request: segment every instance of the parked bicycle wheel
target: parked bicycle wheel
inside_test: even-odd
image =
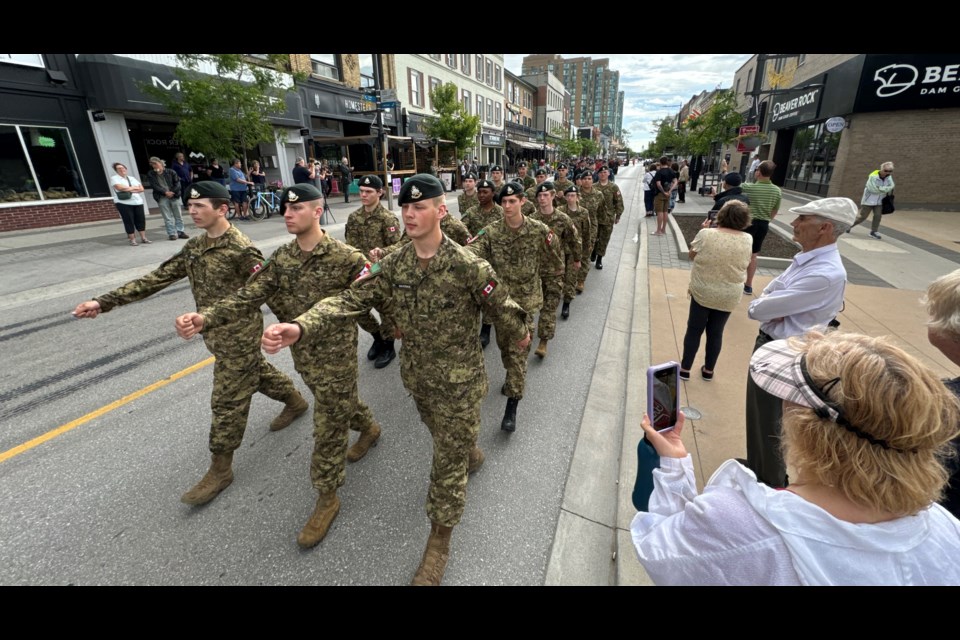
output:
[[[250,216],[255,220],[259,221],[263,220],[268,216],[267,208],[263,202],[258,198],[257,200],[250,203]]]
[[[233,220],[236,215],[236,208],[235,204],[232,200],[228,202],[228,211],[226,216],[228,220]]]

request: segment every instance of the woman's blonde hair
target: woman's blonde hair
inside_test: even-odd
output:
[[[960,268],[937,279],[928,286],[925,294],[921,299],[921,303],[925,305],[929,318],[927,325],[937,333],[944,334],[956,338],[960,338]]]
[[[807,479],[839,489],[853,503],[903,516],[913,514],[939,500],[949,478],[945,463],[955,452],[949,441],[958,433],[960,406],[955,397],[927,366],[895,345],[887,338],[835,332],[827,334],[811,331],[802,338],[791,339],[791,345],[806,353],[806,367],[813,382],[829,401],[839,408],[848,422],[875,441],[871,441],[817,414],[812,408],[794,406],[783,412],[782,447],[786,463],[802,470]],[[884,441],[889,448],[880,445],[876,441]]]

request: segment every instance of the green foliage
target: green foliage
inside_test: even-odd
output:
[[[293,90],[293,85],[280,74],[288,72],[288,56],[284,54],[268,54],[266,62],[280,71],[252,62],[244,54],[176,54],[180,67],[175,72],[180,82],[180,93],[170,92],[148,85],[140,85],[143,91],[158,100],[179,122],[174,137],[182,144],[209,157],[221,159],[224,164],[232,157],[241,157],[247,167],[247,150],[258,144],[275,141],[274,128],[269,119],[285,112],[285,96]],[[199,72],[206,64],[215,67],[215,75]]]
[[[458,96],[457,86],[452,83],[445,83],[430,91],[430,98],[437,116],[429,120],[424,128],[429,137],[453,141],[457,149],[458,158],[462,151],[473,146],[476,138],[480,131],[481,121],[480,116],[472,116],[468,114]]]
[[[698,118],[683,127],[688,133],[688,152],[697,155],[704,155],[709,154],[714,144],[719,143],[724,144],[732,142],[737,136],[739,127],[742,123],[742,116],[736,109],[736,101],[732,91],[726,90],[718,93],[711,107]]]
[[[578,138],[569,138],[569,132],[562,127],[558,126],[552,130],[552,134],[559,139],[557,145],[560,156],[564,158],[580,157],[582,150],[582,140]]]
[[[595,157],[599,153],[600,149],[600,144],[593,140],[581,139],[582,150],[581,155],[588,157]]]
[[[668,116],[653,124],[657,131],[655,140],[649,147],[645,156],[649,158],[658,158],[664,154],[675,155],[686,155],[689,150],[688,134],[682,128],[678,131],[675,126],[673,117]]]

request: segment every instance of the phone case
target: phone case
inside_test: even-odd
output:
[[[664,423],[664,420],[670,421],[670,411],[679,412],[680,389],[679,384],[679,363],[672,361],[661,364],[650,366],[647,372],[647,413],[654,428],[660,431],[672,427],[672,424]],[[656,372],[673,368],[677,374],[674,376],[675,384],[670,398],[671,390],[663,388],[663,384],[656,379]]]

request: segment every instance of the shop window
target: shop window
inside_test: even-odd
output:
[[[373,54],[358,54],[360,71],[361,76],[360,81],[360,88],[371,88],[375,87],[374,72],[374,63]]]
[[[86,197],[87,193],[68,131],[64,128],[0,125],[0,202],[4,203],[61,199],[65,198]]]
[[[336,54],[310,54],[311,60],[312,73],[319,76],[333,80],[340,81],[340,76],[339,67]]]

